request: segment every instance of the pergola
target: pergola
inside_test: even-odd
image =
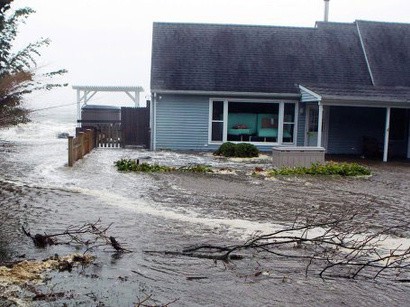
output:
[[[77,119],[80,120],[81,118],[81,108],[87,105],[91,98],[95,96],[99,92],[123,92],[135,103],[135,107],[138,107],[140,102],[140,93],[143,92],[143,88],[140,86],[75,86],[77,85],[71,87],[77,91]]]

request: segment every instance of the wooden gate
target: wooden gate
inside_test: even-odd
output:
[[[150,112],[149,107],[140,108],[122,107],[121,110],[122,141],[122,146],[137,146],[145,148],[150,148],[150,135],[149,128]]]

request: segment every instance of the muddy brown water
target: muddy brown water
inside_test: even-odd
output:
[[[109,233],[135,252],[119,255],[108,248],[100,248],[93,251],[97,258],[93,265],[68,272],[48,272],[49,280],[37,287],[43,292],[65,292],[64,296],[53,302],[37,301],[29,303],[34,306],[50,306],[73,305],[96,306],[100,303],[110,306],[130,306],[150,294],[157,304],[178,300],[170,306],[324,306],[335,305],[386,306],[410,305],[409,285],[398,282],[392,277],[373,280],[321,279],[314,273],[304,276],[306,263],[260,254],[227,264],[210,260],[149,253],[143,251],[176,251],[200,243],[227,244],[241,243],[253,233],[291,224],[297,217],[340,216],[355,211],[360,224],[370,231],[398,224],[409,219],[410,189],[410,168],[408,163],[370,163],[374,175],[367,179],[308,177],[286,177],[270,180],[244,175],[256,166],[267,167],[267,161],[248,163],[217,160],[206,154],[195,155],[165,152],[152,153],[133,150],[119,150],[101,149],[95,151],[70,169],[65,166],[66,142],[62,140],[40,141],[14,139],[0,141],[0,213],[1,219],[0,254],[3,260],[13,260],[24,254],[27,259],[42,259],[54,254],[65,254],[77,251],[69,246],[56,246],[45,249],[34,248],[31,241],[20,232],[22,224],[39,233],[60,231],[71,225],[94,221],[99,218],[106,224],[113,223]],[[230,167],[240,170],[238,175],[192,174],[131,174],[117,173],[112,163],[122,157],[138,158],[169,165],[183,165],[187,163],[204,163],[219,167]],[[405,238],[410,234],[403,232],[394,235]],[[20,295],[30,295],[29,291]]]

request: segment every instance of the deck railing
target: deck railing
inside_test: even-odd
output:
[[[78,132],[76,137],[70,136],[68,138],[68,166],[73,166],[76,161],[83,158],[87,154],[94,148],[96,147],[96,139],[94,130],[90,129],[86,129],[88,130]]]

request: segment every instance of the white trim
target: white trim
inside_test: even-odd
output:
[[[77,120],[81,120],[81,99],[80,92],[81,91],[77,90]],[[80,127],[81,125],[82,124],[77,121],[77,127]]]
[[[389,101],[391,102],[373,100],[369,99],[368,102],[364,103],[361,101],[350,100],[346,101],[342,101],[337,99],[337,98],[334,99],[326,98],[326,96],[322,102],[323,105],[333,106],[337,106],[360,107],[383,108],[392,107],[406,109],[410,109],[410,102],[394,101]]]
[[[388,157],[389,139],[390,121],[391,108],[387,106],[386,111],[386,116],[385,129],[384,142],[383,161],[383,162],[387,162]]]
[[[209,98],[208,123],[208,145],[219,145],[227,141],[228,133],[228,124],[229,106],[229,102],[267,103],[274,104],[278,104],[278,133],[277,142],[256,142],[248,141],[248,142],[258,146],[268,146],[297,145],[297,133],[298,111],[299,109],[298,104],[299,102],[291,100],[267,99],[254,99],[232,98],[224,98],[213,97]],[[212,127],[213,119],[212,121],[213,111],[213,101],[223,101],[223,141],[212,141]],[[293,137],[293,143],[288,142],[284,143],[283,142],[284,109],[285,103],[294,104],[295,107],[294,122],[292,122],[294,128]],[[229,141],[235,143],[240,143],[242,142]]]
[[[322,147],[322,141],[323,123],[323,105],[322,105],[319,100],[318,107],[318,126],[317,143],[317,147]]]
[[[251,98],[245,99],[247,98],[242,98],[224,97],[225,98],[219,97],[212,97],[209,99],[216,100],[226,100],[229,102],[235,102],[262,103],[276,103],[278,104],[282,102],[287,103],[295,103],[298,102],[294,100],[278,99],[265,99]]]
[[[327,106],[322,104],[323,106],[322,131],[321,142],[323,149],[324,147],[327,152],[328,143],[329,131],[330,121],[329,123],[330,115],[330,110]],[[318,107],[318,104],[307,104],[305,110],[305,117],[304,138],[304,146],[308,146],[308,131],[310,119],[309,118],[309,109],[314,107]],[[318,126],[317,137],[318,139],[319,137],[319,128]]]
[[[370,65],[368,57],[366,51],[364,43],[360,30],[359,24],[356,20],[356,25],[360,41],[361,45],[363,51],[367,66],[371,80],[373,85],[375,85],[375,83],[372,71]]]
[[[136,92],[142,92],[145,90],[140,86],[85,86],[73,85],[72,88],[76,90],[87,91],[100,91],[119,92],[127,91]],[[158,92],[154,90],[153,90],[152,92]]]
[[[213,100],[211,99],[209,99],[209,103],[208,122],[208,144],[212,144],[212,138],[211,140],[212,134],[212,123],[213,105]]]
[[[277,140],[278,144],[283,144],[283,134],[284,116],[284,103],[280,103],[279,105],[278,120],[278,133]]]
[[[295,105],[294,125],[294,129],[293,136],[294,139],[293,142],[295,145],[296,146],[298,145],[298,141],[297,143],[298,138],[299,114],[299,106],[300,102],[297,102]]]
[[[124,92],[134,103],[136,108],[139,106],[140,98],[140,94],[143,90],[143,88],[139,86],[134,87],[126,86],[72,86],[73,89],[77,91],[77,112],[78,120],[82,119],[81,118],[81,113],[80,109],[86,105],[91,99],[93,97],[99,92]],[[130,93],[133,91],[134,95]]]
[[[407,154],[407,158],[410,159],[410,116],[408,119],[408,130],[407,128],[408,134],[408,141]]]
[[[159,90],[153,89],[150,91],[155,91],[156,93],[163,94],[175,94],[198,95],[204,95],[227,96],[237,96],[260,97],[283,98],[300,98],[300,94],[288,93],[275,93],[253,92],[244,92],[222,91],[206,91],[184,90]]]
[[[210,98],[209,101],[209,112],[208,123],[209,121],[208,128],[208,144],[221,144],[226,141],[227,121],[227,100],[225,99],[218,99]],[[212,126],[213,122],[222,122],[223,124],[223,129],[222,133],[223,133],[222,137],[222,141],[213,141],[212,138]],[[217,101],[223,102],[223,119],[221,120],[213,120],[213,102],[214,102]]]
[[[318,101],[322,100],[322,96],[320,96],[320,95],[316,93],[311,90],[310,90],[305,87],[301,85],[299,85],[299,89],[304,91],[309,94],[315,97],[316,99],[317,97],[317,101]]]
[[[152,146],[154,151],[156,150],[157,140],[157,103],[157,93],[154,93],[154,97],[152,105],[153,109],[153,116],[154,120],[153,127],[153,139]]]
[[[227,138],[228,124],[229,104],[229,103],[227,99],[224,100],[223,109],[223,142],[227,142]]]

